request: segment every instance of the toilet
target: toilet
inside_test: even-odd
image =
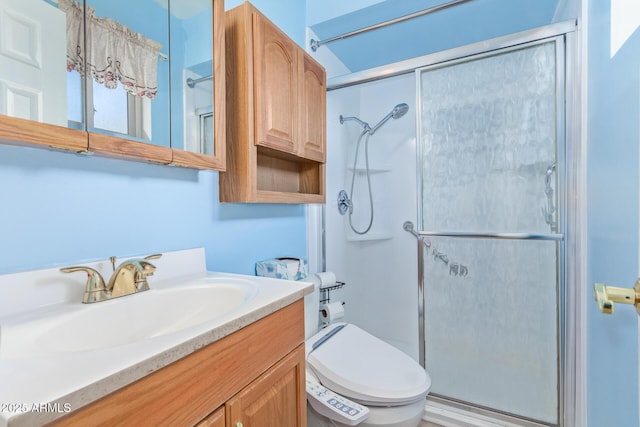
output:
[[[319,286],[317,283],[313,293],[305,296],[306,367],[307,383],[307,427],[329,427],[355,425],[363,427],[375,426],[382,427],[418,427],[421,421],[431,383],[429,375],[416,361],[401,351],[352,324],[346,323],[335,323],[319,330]],[[329,409],[321,400],[330,401],[333,408]],[[344,415],[350,412],[356,414],[351,417]]]

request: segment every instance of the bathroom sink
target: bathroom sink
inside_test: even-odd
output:
[[[0,356],[5,357],[45,356],[60,353],[78,352],[111,348],[165,336],[207,323],[232,312],[257,294],[257,288],[252,282],[238,278],[203,277],[180,285],[157,289],[93,304],[72,304],[47,310],[35,316],[4,322],[0,330]]]

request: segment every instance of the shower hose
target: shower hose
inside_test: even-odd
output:
[[[368,144],[370,133],[369,129],[365,129],[359,136],[357,141],[354,159],[351,184],[350,189],[349,200],[352,201],[354,188],[355,178],[357,172],[356,168],[357,164],[359,150],[363,137],[366,135],[364,142],[365,156],[365,168],[370,207],[370,220],[365,230],[359,230],[355,228],[352,222],[353,206],[352,203],[349,209],[349,224],[351,228],[356,234],[363,235],[367,233],[371,229],[374,216],[374,209],[370,176],[368,152]]]

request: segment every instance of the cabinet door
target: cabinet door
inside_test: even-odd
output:
[[[280,30],[263,16],[258,13],[253,13],[254,39],[254,99],[256,144],[265,146],[290,153],[296,153],[295,145],[298,129],[297,122],[298,80],[297,45]]]
[[[289,426],[306,427],[306,403],[304,346],[300,345],[268,371],[231,399],[226,405],[229,416],[229,427],[241,426],[246,427],[278,427]]]
[[[225,420],[225,408],[221,407],[208,416],[203,420],[194,427],[226,427]]]
[[[300,128],[301,126],[299,153],[302,157],[321,162],[325,162],[326,128],[326,74],[324,68],[306,53],[300,50],[301,85],[300,88]]]

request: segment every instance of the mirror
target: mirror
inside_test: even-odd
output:
[[[171,134],[172,148],[208,155],[215,155],[214,142],[214,118],[213,95],[214,91],[213,42],[213,2],[209,0],[170,1],[171,111]]]
[[[170,147],[169,34],[168,0],[85,0],[85,13],[86,43],[85,58],[87,75],[92,77],[85,82],[86,128],[90,131],[145,142],[164,147]]]
[[[224,169],[224,0],[0,0],[0,115],[9,116],[88,131],[88,149],[93,152],[185,166]],[[22,121],[21,125],[32,133],[30,142],[80,151],[87,150],[87,133],[79,132],[73,135],[77,140],[73,146],[56,143],[61,137],[58,127],[50,127],[41,132],[31,123]],[[11,139],[12,119],[6,118],[7,123],[0,122],[0,136]],[[213,102],[214,88],[221,96]],[[138,145],[127,141],[148,143]]]
[[[82,92],[69,92],[71,96],[67,97],[68,90],[66,57],[67,47],[67,14],[56,0],[0,0],[0,114],[23,119],[67,127],[83,128],[82,117]],[[82,4],[76,9],[68,13],[82,16]],[[75,39],[82,44],[82,39]],[[73,117],[73,121],[69,121],[69,117]]]

